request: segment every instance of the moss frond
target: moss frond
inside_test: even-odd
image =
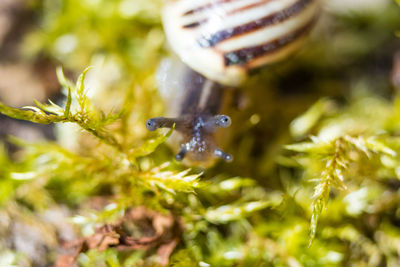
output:
[[[355,102],[344,111],[338,112],[339,116],[334,115],[328,119],[323,120],[319,124],[312,124],[320,127],[317,132],[317,136],[311,136],[309,142],[301,142],[285,146],[286,149],[295,152],[293,158],[305,171],[305,178],[317,183],[314,189],[310,230],[310,246],[315,237],[318,222],[324,209],[326,208],[333,189],[343,190],[348,192],[346,183],[361,176],[371,177],[376,174],[375,179],[379,179],[381,175],[388,172],[397,175],[395,167],[398,161],[397,156],[400,152],[399,147],[400,137],[389,135],[388,130],[397,127],[396,112],[392,112],[393,108],[397,110],[396,105],[388,105],[374,114],[365,109],[365,104],[372,99],[368,96],[359,100],[359,103]],[[306,119],[311,114],[326,109],[321,106],[321,102],[317,103],[299,119]],[[374,132],[366,121],[376,116],[380,127],[374,127]],[[357,114],[357,125],[348,126],[354,113]],[[366,166],[370,166],[368,175],[361,171]],[[343,130],[337,134],[332,125]],[[329,136],[329,131],[333,132],[333,136],[327,137],[323,135]],[[356,126],[358,135],[354,135],[354,130]],[[307,119],[315,122],[314,117]],[[348,128],[341,128],[341,123]],[[364,121],[366,126],[360,127]]]
[[[116,137],[105,130],[106,126],[116,121],[121,117],[122,113],[114,114],[111,113],[105,116],[102,112],[95,109],[91,104],[85,93],[84,81],[86,74],[91,69],[87,67],[79,77],[76,85],[72,87],[71,82],[67,81],[61,69],[58,70],[58,76],[60,82],[68,92],[66,103],[64,108],[63,108],[49,100],[49,104],[43,104],[35,101],[36,106],[27,106],[20,109],[9,107],[0,102],[0,113],[15,119],[24,120],[42,124],[59,123],[64,123],[68,122],[77,124],[82,128],[95,136],[104,142],[121,150],[122,148]],[[71,108],[73,102],[78,103],[78,109]]]

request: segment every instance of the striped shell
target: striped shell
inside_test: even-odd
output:
[[[245,80],[248,70],[278,61],[296,50],[305,38],[312,27],[319,11],[317,0],[168,0],[163,13],[163,21],[166,34],[172,48],[188,66],[210,79],[226,85],[233,86],[239,85]]]

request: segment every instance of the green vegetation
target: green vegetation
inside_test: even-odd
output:
[[[323,14],[319,25],[306,48],[293,58],[254,75],[245,86],[245,102],[250,103],[243,109],[231,107],[233,125],[226,142],[226,150],[234,155],[235,160],[229,164],[221,162],[206,170],[194,167],[190,169],[172,160],[173,154],[165,143],[173,131],[147,132],[145,126],[146,119],[163,114],[163,104],[158,94],[154,74],[161,59],[166,53],[159,15],[160,1],[124,0],[117,1],[99,0],[32,1],[32,6],[40,19],[40,27],[28,34],[22,46],[22,53],[30,59],[44,55],[60,62],[68,72],[78,73],[85,69],[74,84],[58,69],[58,79],[65,95],[63,104],[35,102],[35,106],[12,108],[0,102],[0,113],[16,119],[45,124],[56,123],[57,140],[30,143],[11,137],[10,142],[21,148],[11,156],[4,147],[0,146],[0,237],[0,266],[25,266],[75,260],[82,266],[156,266],[167,263],[172,266],[395,266],[399,263],[400,231],[400,98],[389,77],[391,61],[398,43],[394,34],[400,27],[399,9],[394,2],[375,14],[340,14],[329,10]],[[7,240],[14,240],[25,234],[38,250],[39,260],[26,252],[10,247]],[[71,246],[71,240],[80,241]]]

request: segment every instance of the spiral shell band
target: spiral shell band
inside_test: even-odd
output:
[[[251,32],[267,27],[267,26],[280,23],[299,13],[309,4],[310,4],[311,0],[299,0],[292,5],[285,9],[274,13],[264,17],[235,27],[230,29],[225,29],[215,33],[210,38],[204,37],[198,39],[198,44],[204,47],[209,47],[214,46],[223,41],[229,39],[233,38],[237,36]],[[243,13],[249,7],[249,5],[246,9],[242,9]],[[254,4],[250,6],[254,9]],[[263,3],[262,1],[258,3]]]
[[[279,38],[274,40],[267,43],[256,46],[244,48],[224,54],[225,64],[227,66],[239,64],[240,65],[251,62],[253,60],[272,53],[294,42],[308,33],[311,29],[315,21],[314,20],[297,30]]]
[[[254,3],[250,3],[244,6],[240,6],[227,12],[228,15],[232,15],[236,13],[246,11],[244,10],[249,9],[264,5],[273,0],[265,0],[263,1],[256,2]],[[208,5],[201,7],[198,8],[185,13],[184,16],[196,13],[203,10],[212,9],[213,5],[214,4],[208,4]],[[205,19],[198,21],[187,24],[182,27],[186,28],[194,28],[199,26],[207,22],[208,20],[209,19]],[[219,3],[225,3],[235,1],[233,0],[221,0],[223,1],[219,1]]]
[[[219,0],[217,1],[212,1],[202,6],[200,6],[185,12],[183,15],[190,15],[204,10],[211,9],[214,7],[212,6],[219,5],[225,3],[235,2],[237,0]],[[269,1],[271,0],[267,0]]]
[[[318,12],[318,0],[199,0],[195,1],[189,0],[176,0],[169,2],[166,6],[163,18],[166,33],[172,47],[182,60],[192,68],[210,79],[226,85],[235,86],[243,82],[249,69],[272,63],[281,59],[296,50],[313,24]]]

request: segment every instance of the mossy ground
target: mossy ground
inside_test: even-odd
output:
[[[242,98],[243,104],[229,110],[233,123],[225,149],[234,155],[235,160],[229,164],[221,162],[206,170],[194,167],[190,169],[172,160],[173,154],[165,143],[171,132],[148,133],[145,127],[145,120],[163,114],[163,104],[157,92],[155,74],[159,61],[168,54],[160,20],[161,1],[151,0],[51,0],[28,2],[38,25],[24,36],[20,52],[27,61],[45,57],[62,66],[71,77],[78,76],[76,84],[58,70],[58,79],[64,93],[64,100],[56,103],[44,104],[37,102],[35,107],[12,108],[0,103],[0,112],[8,116],[37,123],[56,123],[56,141],[27,142],[13,138],[8,140],[21,148],[10,155],[2,145],[0,154],[0,266],[49,266],[69,250],[62,250],[63,243],[84,237],[89,249],[75,249],[72,253],[80,266],[157,266],[167,258],[172,266],[398,266],[400,242],[400,136],[400,103],[395,75],[391,76],[394,56],[400,44],[395,33],[400,29],[400,10],[394,1],[382,6],[382,10],[341,12],[333,8],[326,8],[317,27],[303,50],[288,60],[259,71],[246,83]],[[118,228],[128,212],[138,207],[143,211],[123,227],[123,231]],[[99,235],[110,239],[93,245],[91,237]],[[159,221],[171,222],[181,231],[173,231]],[[135,238],[136,245],[121,240],[127,236]],[[170,244],[171,251],[159,249]],[[120,250],[127,243],[130,249]]]

